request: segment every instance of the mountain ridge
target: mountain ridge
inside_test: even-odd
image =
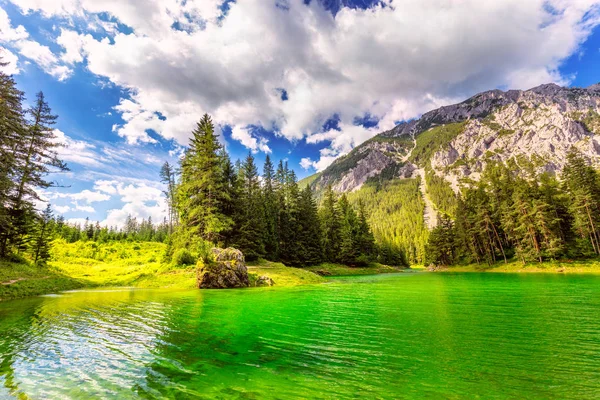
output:
[[[538,156],[546,161],[543,167],[555,173],[562,168],[567,150],[574,145],[596,165],[600,159],[600,83],[584,88],[565,88],[552,83],[538,86],[528,90],[512,90],[504,91],[496,89],[479,93],[460,103],[441,107],[423,114],[420,118],[399,124],[390,130],[382,132],[353,149],[350,153],[337,159],[317,176],[310,176],[311,184],[318,192],[330,183],[337,192],[357,191],[369,179],[385,174],[391,174],[393,178],[408,178],[421,168],[430,168],[439,176],[443,176],[457,191],[462,178],[477,179],[477,175],[485,165],[485,156],[488,151],[497,154],[487,154],[488,158],[503,161],[511,157],[524,155],[530,158]],[[448,135],[446,139],[436,139],[439,143],[419,160],[411,159],[419,137],[432,129],[457,123],[465,123],[464,129],[460,132]],[[499,148],[512,145],[512,150],[502,155]]]

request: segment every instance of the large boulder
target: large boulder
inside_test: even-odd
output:
[[[240,288],[249,286],[249,281],[248,274],[243,253],[237,249],[231,248],[224,249],[212,248],[213,260],[204,261],[200,260],[198,264],[197,281],[198,287],[207,289],[228,288]]]

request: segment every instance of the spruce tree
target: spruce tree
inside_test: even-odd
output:
[[[279,257],[279,228],[278,224],[279,216],[279,210],[276,189],[277,186],[274,167],[269,155],[267,153],[263,169],[263,194],[264,204],[265,226],[265,247],[266,257],[271,260],[277,260]]]
[[[172,165],[167,162],[165,162],[162,167],[160,173],[160,178],[162,183],[166,185],[166,190],[163,192],[166,198],[167,202],[169,230],[169,233],[172,233],[173,227],[177,222],[178,218],[177,215],[176,192],[176,174],[175,169]]]
[[[573,149],[567,154],[567,161],[562,174],[562,178],[565,190],[570,196],[570,203],[569,210],[573,219],[573,228],[583,243],[584,250],[585,252],[585,242],[593,253],[600,254],[600,179],[597,171],[587,164],[585,160],[577,150]]]
[[[178,192],[178,203],[180,218],[184,228],[190,235],[200,237],[205,240],[216,243],[222,240],[223,233],[228,231],[233,223],[231,217],[224,214],[223,209],[224,186],[222,168],[222,163],[219,153],[221,149],[211,118],[206,113],[193,131],[189,147],[186,152],[181,163],[181,181]]]
[[[331,185],[328,185],[323,195],[321,207],[319,211],[322,233],[322,244],[324,257],[327,262],[335,262],[338,258],[340,246],[340,238],[341,218],[338,209],[336,196]]]
[[[259,180],[258,170],[254,162],[254,158],[250,152],[242,165],[240,173],[240,193],[239,200],[242,210],[240,215],[239,228],[239,235],[237,239],[236,245],[244,254],[247,260],[255,260],[265,255],[264,237],[265,235],[265,225],[264,208]]]
[[[318,214],[318,208],[309,184],[300,192],[299,211],[299,229],[298,233],[299,251],[298,259],[302,265],[315,265],[321,263],[323,258],[321,243],[321,235],[320,222]]]
[[[42,214],[38,219],[32,247],[34,263],[37,264],[45,264],[50,257],[50,253],[51,241],[53,240],[55,232],[54,231],[52,210],[49,203]]]

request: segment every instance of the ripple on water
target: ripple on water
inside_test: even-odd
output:
[[[600,393],[600,276],[538,276],[458,274],[454,275],[409,274],[401,276],[333,280],[327,285],[257,291],[204,291],[172,292],[145,290],[76,291],[61,295],[0,304],[0,396],[21,393],[37,398],[183,398],[187,397],[226,398],[367,398],[428,397],[458,398],[471,397],[498,398],[597,398]]]

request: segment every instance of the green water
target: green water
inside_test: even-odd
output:
[[[434,274],[420,273],[338,279],[327,284],[294,288],[174,292],[148,290],[87,291],[0,303],[0,398],[25,394],[33,398],[238,398],[249,399],[290,398],[556,398],[588,399],[600,397],[600,276],[482,274]]]

